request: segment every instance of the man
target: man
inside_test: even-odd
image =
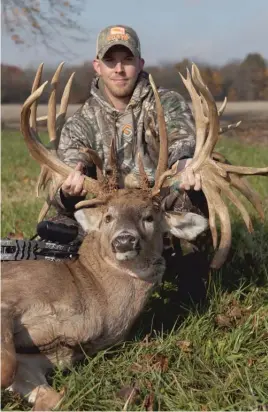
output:
[[[100,32],[97,40],[96,57],[93,62],[96,75],[92,83],[89,98],[75,114],[67,120],[63,128],[58,149],[58,156],[66,163],[74,168],[62,185],[55,199],[60,215],[51,220],[74,225],[73,214],[75,204],[86,196],[86,191],[82,188],[85,175],[96,176],[95,168],[83,150],[89,147],[97,151],[103,161],[104,169],[109,174],[109,152],[112,138],[115,138],[116,155],[120,171],[121,186],[138,183],[138,172],[137,153],[141,155],[145,170],[152,185],[154,181],[154,175],[158,160],[159,138],[154,95],[148,79],[148,74],[143,70],[144,60],[141,56],[140,42],[136,33],[132,28],[122,25],[115,25],[106,28]],[[200,175],[193,173],[189,164],[194,153],[195,145],[195,129],[190,108],[180,94],[174,91],[165,90],[160,88],[159,93],[164,112],[168,137],[169,168],[179,160],[178,169],[183,171],[179,184],[174,190],[168,191],[163,200],[163,208],[178,211],[190,211],[207,215],[207,206],[201,187]],[[204,298],[204,284],[202,279],[208,275],[208,260],[206,244],[207,232],[200,236],[194,244],[184,244],[175,239],[172,245],[168,245],[164,253],[168,269],[166,279],[173,281],[177,277],[179,268],[180,300],[185,296],[189,297],[189,281],[191,299],[199,301],[201,293]],[[79,239],[83,237],[81,229]]]
[[[108,27],[100,32],[97,41],[96,57],[93,62],[96,75],[92,83],[90,97],[85,103],[72,117],[68,119],[62,131],[58,151],[59,157],[66,163],[72,166],[74,170],[63,184],[56,199],[61,212],[71,215],[75,204],[87,194],[83,187],[84,174],[94,175],[94,165],[90,163],[87,155],[80,149],[88,147],[95,149],[103,160],[105,171],[109,170],[108,155],[112,137],[115,137],[116,152],[121,174],[122,186],[130,181],[135,184],[138,175],[137,154],[141,155],[145,169],[152,184],[154,180],[154,174],[158,157],[158,144],[159,140],[154,95],[148,79],[148,74],[143,71],[144,60],[141,56],[140,41],[135,31],[128,26],[118,25]],[[169,143],[169,168],[179,159],[179,169],[183,170],[193,156],[195,145],[195,131],[191,111],[182,96],[173,91],[159,89],[161,101],[164,110]],[[187,167],[181,178],[180,189],[200,191],[201,187],[200,176],[192,172],[191,168]],[[170,201],[175,199],[173,195],[165,200],[167,206],[171,206]]]

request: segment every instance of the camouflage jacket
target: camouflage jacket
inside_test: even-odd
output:
[[[115,137],[116,153],[123,183],[126,176],[130,175],[137,179],[139,172],[137,160],[138,152],[142,157],[144,167],[150,182],[153,183],[155,170],[157,165],[159,146],[159,138],[154,95],[146,72],[142,72],[139,77],[130,101],[124,112],[120,112],[113,107],[105,93],[101,80],[97,77],[92,81],[90,98],[78,109],[74,115],[67,120],[62,130],[58,151],[58,157],[72,167],[80,161],[85,165],[86,175],[93,176],[95,172],[94,165],[90,163],[87,155],[81,149],[90,147],[97,151],[103,162],[105,171],[109,171],[109,151],[112,137]],[[160,97],[164,112],[169,143],[169,167],[179,159],[193,157],[195,145],[195,130],[191,110],[181,95],[176,92],[159,88]],[[56,199],[59,206],[66,208],[61,201],[59,194]]]

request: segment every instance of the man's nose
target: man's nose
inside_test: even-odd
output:
[[[117,62],[115,66],[115,70],[116,72],[120,72],[124,71],[124,68],[122,62],[120,61],[121,62]]]

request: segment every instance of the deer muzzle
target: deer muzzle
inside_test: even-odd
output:
[[[115,253],[117,261],[118,260],[130,260],[134,258],[138,255],[140,248],[140,241],[138,233],[124,231],[117,234],[113,239],[111,243],[113,253]]]

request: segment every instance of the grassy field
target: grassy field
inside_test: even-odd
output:
[[[233,243],[230,259],[220,271],[213,272],[205,298],[200,305],[192,304],[183,309],[179,293],[180,285],[177,279],[172,282],[165,281],[159,292],[154,295],[144,313],[134,327],[128,342],[100,353],[67,373],[57,369],[52,378],[52,385],[56,388],[66,387],[67,393],[62,410],[163,410],[196,410],[200,411],[219,410],[268,410],[268,193],[267,177],[251,177],[250,181],[263,197],[267,223],[259,222],[256,214],[250,205],[255,231],[252,235],[248,234],[241,218],[232,206]],[[40,169],[30,157],[18,132],[3,132],[2,140],[2,238],[12,232],[16,236],[31,237],[35,232],[35,227],[42,200],[35,197],[35,183]],[[243,144],[237,141],[223,138],[216,148],[235,164],[263,166],[268,164],[267,150],[262,147]],[[30,410],[29,404],[5,392],[2,396],[2,410]]]

